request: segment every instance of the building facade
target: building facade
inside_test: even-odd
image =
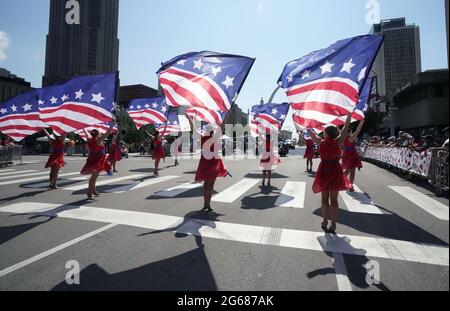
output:
[[[50,0],[50,12],[49,31],[46,41],[46,55],[45,74],[43,78],[43,87],[64,82],[75,76],[112,72],[118,71],[119,50],[118,27],[119,0],[78,0],[80,7],[80,24],[68,24],[65,19],[68,12],[65,6],[67,1],[57,0]]]
[[[0,103],[8,100],[22,93],[32,90],[31,84],[24,79],[17,76],[13,74],[4,68],[0,68]]]
[[[392,99],[395,92],[422,70],[421,60],[420,31],[419,27],[415,25],[407,25],[405,18],[396,18],[398,19],[382,20],[380,24],[374,24],[371,33],[374,34],[380,34],[384,35],[384,42],[375,61],[373,69],[377,76],[378,90],[380,96]]]
[[[396,128],[405,130],[448,125],[449,121],[449,72],[446,68],[445,70],[434,70],[423,72],[417,75],[400,90],[394,97],[394,101],[396,108],[393,112],[393,121]]]

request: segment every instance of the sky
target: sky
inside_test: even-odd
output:
[[[206,50],[243,55],[257,59],[236,103],[246,112],[262,98],[268,100],[286,63],[345,38],[368,33],[371,27],[367,20],[369,10],[365,7],[374,2],[379,4],[381,20],[406,16],[407,23],[421,26],[422,70],[447,68],[447,55],[444,0],[222,0],[120,0],[119,30],[120,48],[119,70],[122,85],[133,84],[143,84],[157,88],[157,72],[161,63],[186,52]],[[49,0],[0,0],[0,66],[30,81],[34,87],[40,87],[45,66],[45,40],[48,32]],[[287,100],[283,93],[279,91],[274,101],[280,103]],[[292,122],[287,122],[285,127],[292,128]]]

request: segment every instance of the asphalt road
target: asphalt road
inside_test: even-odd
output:
[[[78,174],[85,159],[71,156],[62,172],[64,179],[59,190],[49,191],[46,187],[45,157],[24,157],[24,165],[16,165],[0,170],[0,290],[215,290],[336,291],[421,290],[434,291],[449,290],[449,245],[448,200],[436,197],[430,192],[368,162],[357,176],[356,184],[360,193],[341,195],[337,236],[326,234],[321,230],[320,197],[311,192],[313,175],[305,173],[305,163],[298,151],[284,160],[274,173],[273,189],[261,188],[257,159],[226,159],[226,165],[232,176],[217,181],[213,213],[207,214],[200,211],[203,206],[201,187],[191,184],[199,159],[183,159],[180,167],[172,167],[173,159],[167,159],[159,178],[152,178],[153,163],[148,157],[134,156],[118,163],[119,174],[100,177],[102,195],[94,202],[85,201],[85,183]],[[80,266],[80,284],[69,285],[65,279],[75,260]]]

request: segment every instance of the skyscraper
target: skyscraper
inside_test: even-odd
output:
[[[397,89],[401,88],[417,74],[421,71],[420,29],[415,25],[407,25],[405,18],[396,18],[398,19],[382,20],[380,24],[374,24],[371,33],[374,34],[381,34],[385,36],[384,41],[376,60],[373,69],[377,75],[378,83],[378,88],[380,96],[385,96],[392,98]]]
[[[68,24],[65,17],[69,11],[66,7],[66,1],[58,0],[51,0],[50,7],[50,15],[49,32],[47,36],[45,74],[42,85],[46,86],[67,81],[74,76],[94,74],[108,72],[114,72],[118,70],[119,47],[118,30],[118,22],[119,0],[78,0],[80,7],[80,24]]]

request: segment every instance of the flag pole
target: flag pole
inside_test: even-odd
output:
[[[282,87],[278,86],[277,87],[273,92],[268,102],[269,103],[273,103],[273,100],[275,96],[280,89]]]

